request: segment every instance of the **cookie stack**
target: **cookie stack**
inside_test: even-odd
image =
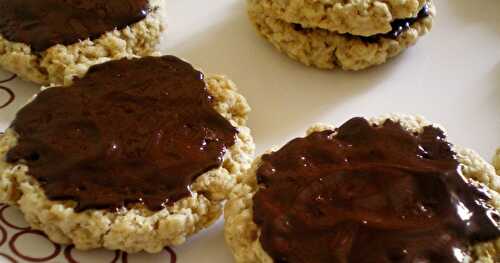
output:
[[[407,48],[415,44],[418,38],[431,30],[435,9],[432,0],[405,0],[401,1],[357,0],[286,0],[248,0],[248,10],[250,18],[259,33],[263,36],[282,52],[306,65],[326,69],[331,69],[339,67],[345,70],[359,70],[384,63],[390,58],[399,54]]]

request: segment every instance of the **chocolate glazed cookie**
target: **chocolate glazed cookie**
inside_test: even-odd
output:
[[[65,1],[59,0],[18,0],[14,1],[0,0],[0,8],[2,14],[0,18],[0,33],[6,39],[13,42],[20,42],[29,45],[36,52],[41,52],[56,44],[69,45],[87,39],[94,39],[109,31],[120,29],[144,19],[151,10],[147,0],[88,0],[84,1],[76,0]]]
[[[369,121],[363,118],[353,118],[338,128],[319,127],[313,128],[307,137],[294,139],[278,151],[264,155],[254,163],[254,167],[242,185],[236,187],[226,209],[226,237],[234,252],[237,262],[378,262],[439,262],[464,263],[473,260],[489,260],[498,258],[497,247],[494,242],[500,237],[500,214],[494,205],[500,198],[493,185],[484,185],[470,178],[475,173],[469,172],[481,166],[481,175],[492,179],[497,176],[492,168],[471,151],[454,148],[448,143],[442,130],[417,118],[393,116]],[[470,167],[470,163],[477,163],[477,167]],[[236,235],[236,228],[240,229],[240,235]]]
[[[462,262],[470,246],[480,242],[490,241],[500,236],[500,230],[497,225],[500,215],[487,204],[491,199],[485,188],[470,184],[461,174],[459,165],[442,131],[432,126],[426,126],[421,134],[413,135],[404,130],[399,124],[388,120],[380,126],[371,126],[364,118],[354,118],[335,130],[312,133],[307,138],[293,140],[277,152],[263,156],[261,165],[257,172],[257,180],[262,188],[254,197],[254,220],[261,230],[260,240],[265,250],[278,262],[375,262]]]
[[[164,0],[128,0],[124,1],[114,0],[107,1],[101,0],[80,1],[76,0],[22,0],[16,1],[0,0],[0,45],[4,48],[0,49],[0,67],[17,74],[22,78],[41,84],[69,85],[74,77],[82,77],[90,66],[110,60],[114,60],[126,57],[150,55],[154,52],[163,28],[160,10],[164,4]]]
[[[32,228],[42,230],[55,243],[74,244],[77,249],[104,248],[129,252],[147,251],[153,253],[161,251],[165,246],[181,244],[191,235],[213,223],[222,213],[222,205],[243,170],[249,167],[254,145],[245,121],[250,108],[244,98],[236,92],[233,82],[220,76],[205,76],[186,62],[171,56],[112,61],[92,67],[84,78],[78,79],[70,87],[52,87],[40,92],[34,99],[18,112],[11,126],[0,139],[0,154],[3,160],[0,166],[0,201],[18,206]]]

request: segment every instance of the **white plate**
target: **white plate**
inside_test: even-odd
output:
[[[475,149],[485,158],[490,160],[496,147],[500,146],[500,33],[500,2],[496,0],[471,1],[467,0],[436,0],[438,12],[434,28],[430,34],[422,38],[417,45],[389,63],[363,72],[322,71],[305,67],[276,52],[270,45],[256,35],[246,16],[244,0],[224,0],[210,1],[188,0],[167,0],[168,29],[162,47],[164,53],[180,56],[211,73],[222,73],[234,80],[253,107],[250,123],[259,153],[274,145],[278,146],[294,137],[303,135],[306,128],[314,122],[328,122],[340,124],[353,116],[371,116],[393,112],[420,114],[445,126],[452,142]],[[2,256],[7,255],[18,262],[23,262],[22,255],[40,259],[49,256],[55,251],[59,254],[49,262],[68,262],[65,256],[66,248],[55,246],[39,235],[21,230],[26,225],[15,208],[2,208],[0,224],[7,234],[0,236],[0,262],[12,262]],[[202,262],[232,263],[230,252],[223,242],[222,221],[215,226],[194,237],[185,245],[174,248],[179,263]],[[7,128],[16,111],[37,91],[36,86],[17,80],[2,84],[15,92],[17,98],[7,107],[0,110],[0,129]],[[117,254],[116,262],[126,262],[122,253],[106,251],[80,252],[72,249],[71,253],[77,262],[112,262]],[[173,262],[173,257],[166,251],[158,255],[128,255],[128,262]],[[0,89],[0,105],[9,99],[9,94]],[[0,72],[0,80],[9,77],[8,73]]]

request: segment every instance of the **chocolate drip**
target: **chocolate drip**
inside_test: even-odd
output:
[[[257,172],[257,178],[261,188],[254,197],[254,220],[261,230],[260,241],[265,251],[277,262],[302,263],[388,263],[392,262],[411,263],[423,262],[462,263],[469,254],[469,246],[500,237],[499,214],[487,204],[491,198],[485,187],[470,182],[461,173],[461,167],[441,130],[432,126],[425,127],[421,134],[410,134],[397,123],[388,120],[381,126],[371,126],[364,118],[353,118],[335,131],[316,132],[307,137],[293,140],[277,152],[263,156],[261,165]]]
[[[116,29],[120,29],[139,21],[146,17],[149,11],[148,0],[33,0],[0,0],[0,34],[9,41],[26,43],[36,52],[41,52],[57,44],[69,45],[88,38],[93,39],[100,37],[103,33]]]
[[[77,202],[76,210],[115,208],[142,202],[151,210],[160,210],[166,205],[190,195],[189,186],[198,176],[221,165],[226,149],[234,144],[237,130],[212,107],[212,98],[206,88],[202,73],[194,70],[192,66],[172,56],[116,61],[92,67],[84,78],[76,80],[70,88],[57,87],[45,90],[38,95],[35,100],[20,110],[11,126],[19,135],[18,144],[7,153],[7,161],[12,163],[23,162],[29,167],[28,173],[36,178],[50,200],[73,200]]]

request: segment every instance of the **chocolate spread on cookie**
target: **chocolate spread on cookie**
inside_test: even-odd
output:
[[[211,96],[208,92],[202,74],[187,63],[171,56],[156,58],[151,57],[131,60],[124,59],[92,67],[84,78],[76,80],[70,88],[54,87],[42,92],[18,113],[11,127],[19,134],[18,144],[7,153],[7,161],[11,163],[25,163],[29,168],[28,173],[38,181],[50,200],[73,200],[77,202],[76,210],[116,208],[143,202],[150,210],[160,210],[165,206],[190,194],[189,185],[201,174],[220,166],[227,148],[234,144],[237,130],[213,108]]]
[[[276,262],[303,263],[389,263],[393,262],[410,263],[424,262],[461,263],[469,253],[469,246],[500,237],[499,214],[487,204],[491,197],[485,187],[471,184],[461,173],[461,167],[440,129],[428,126],[419,134],[410,134],[397,123],[388,120],[381,126],[371,126],[364,118],[354,118],[336,130],[313,133],[307,137],[293,140],[277,152],[263,156],[261,165],[257,172],[257,178],[261,188],[254,197],[254,220],[261,230],[260,240],[264,249]]]
[[[146,17],[149,11],[148,0],[32,0],[0,0],[0,34],[9,41],[24,43],[31,46],[33,51],[41,52],[56,44],[69,45],[88,38],[93,39],[97,38],[106,32],[116,28],[120,29],[139,21]]]

